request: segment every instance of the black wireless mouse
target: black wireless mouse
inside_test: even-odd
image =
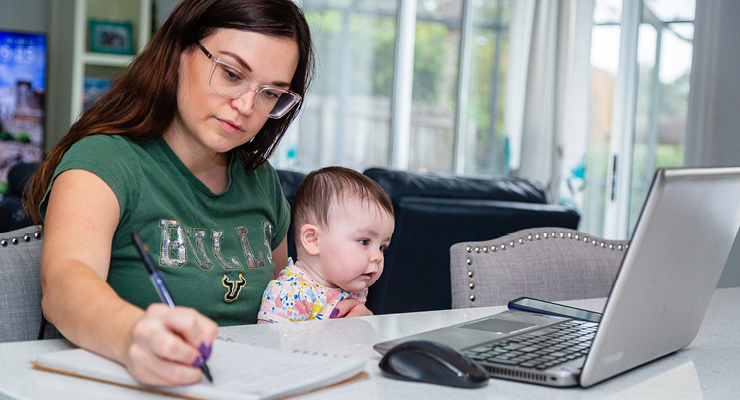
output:
[[[440,343],[429,341],[417,340],[402,343],[390,349],[381,359],[379,366],[383,375],[395,379],[423,382],[463,388],[476,388],[484,386],[488,383],[489,379],[488,373],[480,366],[474,363],[470,358],[450,347]]]

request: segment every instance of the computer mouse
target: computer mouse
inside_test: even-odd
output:
[[[436,342],[421,340],[403,342],[390,349],[381,359],[379,366],[383,375],[395,379],[415,381],[464,388],[476,388],[484,386],[488,383],[489,379],[488,373],[479,365],[473,362],[469,357],[446,345]]]

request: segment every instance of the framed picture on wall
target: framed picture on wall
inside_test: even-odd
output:
[[[134,54],[133,41],[133,24],[130,22],[119,22],[90,20],[90,52],[121,54]]]

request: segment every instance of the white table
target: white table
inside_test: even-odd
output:
[[[342,354],[369,358],[367,367],[370,377],[361,381],[303,396],[300,399],[426,399],[529,399],[533,398],[566,399],[735,399],[740,392],[740,288],[716,289],[698,336],[690,346],[678,352],[586,389],[578,388],[559,389],[495,379],[482,389],[457,389],[434,385],[391,380],[381,376],[377,366],[380,356],[371,347],[375,343],[453,324],[501,311],[505,307],[493,307],[386,315],[358,318],[288,324],[257,325],[221,328],[221,339],[278,349]],[[90,398],[123,399],[154,399],[167,397],[126,388],[31,369],[31,362],[41,353],[73,347],[64,339],[0,344],[0,399],[51,399],[58,400]],[[604,299],[565,302],[579,307],[595,310],[603,309]]]

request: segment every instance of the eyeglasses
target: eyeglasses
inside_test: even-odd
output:
[[[238,67],[234,66],[223,60],[215,57],[200,43],[196,42],[199,47],[212,62],[212,66],[208,80],[209,87],[215,93],[225,97],[235,99],[248,91],[253,90],[257,93],[254,106],[257,110],[271,118],[277,119],[282,117],[301,101],[301,96],[290,90],[270,85],[262,85],[254,89],[250,88],[251,83],[245,71]]]

